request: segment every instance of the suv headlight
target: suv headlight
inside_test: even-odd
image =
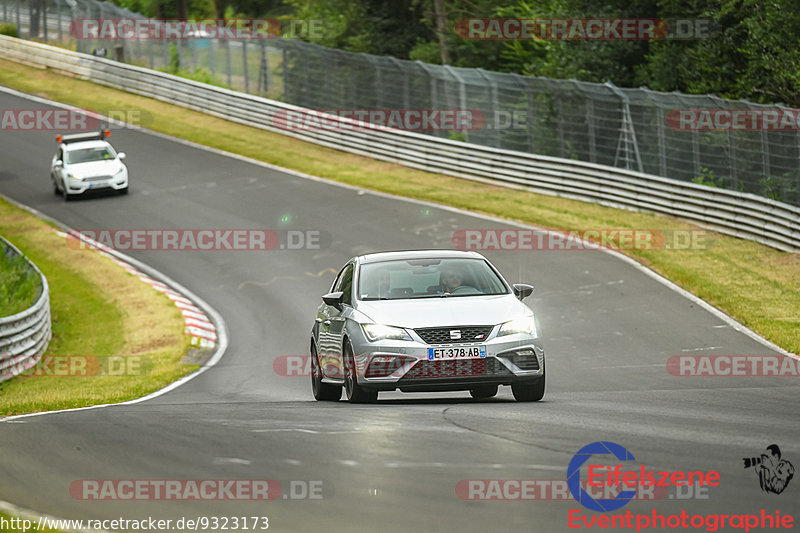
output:
[[[72,179],[81,180],[82,180],[82,177],[73,173],[69,172],[68,174],[67,172],[67,177]]]
[[[375,341],[387,339],[402,340],[412,340],[404,328],[395,327],[379,324],[363,324],[362,327],[367,338],[371,341]]]
[[[528,315],[503,323],[498,333],[498,337],[513,334],[528,334],[537,337],[537,333],[534,315]]]

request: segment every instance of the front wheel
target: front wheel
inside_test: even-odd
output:
[[[377,402],[378,390],[367,390],[361,387],[357,382],[356,368],[353,351],[349,341],[345,341],[343,348],[345,394],[349,403],[372,403]]]
[[[312,391],[314,398],[318,401],[338,401],[341,397],[342,391],[341,387],[322,382],[322,373],[318,358],[316,348],[312,342],[311,351],[311,369]]]
[[[515,383],[512,384],[512,392],[515,399],[520,402],[532,402],[539,401],[543,398],[545,391],[545,373],[538,380],[525,382]]]

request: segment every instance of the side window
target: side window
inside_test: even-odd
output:
[[[342,301],[343,304],[352,305],[352,293],[353,273],[354,271],[353,264],[348,264],[341,273],[334,288],[334,292],[340,291],[343,292]]]
[[[63,149],[59,147],[56,157],[57,160],[61,160],[63,163],[63,158],[64,154],[63,153]]]

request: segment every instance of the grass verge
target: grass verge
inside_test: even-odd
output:
[[[47,278],[50,290],[53,337],[40,366],[30,369],[25,375],[0,383],[0,415],[70,408],[127,400],[145,395],[169,384],[198,367],[179,363],[189,348],[189,338],[185,335],[182,315],[169,299],[97,252],[72,248],[44,221],[0,198],[0,233],[38,266]]]
[[[578,201],[519,191],[421,171],[337,151],[270,132],[233,123],[197,112],[44,70],[0,60],[0,83],[18,90],[101,112],[124,110],[147,111],[152,118],[149,129],[295,170],[370,189],[436,202],[521,222],[560,229],[622,229],[693,230],[696,226],[678,219],[616,209]],[[756,243],[715,234],[711,248],[683,250],[624,250],[628,255],[720,309],[773,342],[794,353],[800,352],[800,254],[783,253]]]
[[[5,317],[19,313],[27,309],[34,304],[41,288],[41,278],[29,265],[25,258],[11,253],[5,253],[6,248],[0,240],[0,317]]]

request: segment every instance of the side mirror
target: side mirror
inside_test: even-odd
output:
[[[327,305],[334,307],[340,311],[342,310],[342,300],[343,292],[338,291],[323,295],[322,298],[323,302]]]
[[[62,160],[58,160],[56,161],[55,162],[54,167],[59,168],[63,167],[63,162]]]
[[[532,294],[535,288],[531,285],[525,284],[513,284],[513,291],[516,297],[520,300],[522,300]]]
[[[121,161],[122,160],[126,158],[126,154],[124,152],[120,152],[119,154],[118,152],[118,157]]]

